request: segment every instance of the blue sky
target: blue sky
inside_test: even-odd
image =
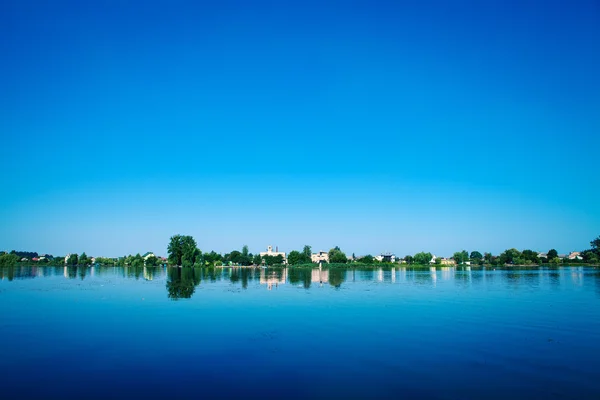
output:
[[[271,244],[287,251],[309,244],[316,250],[340,246],[345,252],[360,254],[390,251],[403,255],[425,250],[444,256],[461,249],[498,252],[511,247],[564,252],[586,248],[600,232],[600,182],[598,160],[600,133],[600,4],[593,1],[434,1],[234,2],[4,1],[0,6],[0,130],[3,152],[0,162],[0,248],[63,254],[69,252],[114,256],[151,250],[164,255],[171,234],[193,234],[202,250],[226,252],[247,244],[254,253]]]

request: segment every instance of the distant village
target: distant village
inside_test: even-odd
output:
[[[510,249],[497,256],[476,251],[469,253],[465,251],[457,252],[451,257],[439,257],[433,254],[423,252],[398,258],[394,253],[386,252],[374,256],[370,255],[355,256],[354,254],[348,256],[337,247],[327,251],[310,252],[310,246],[305,246],[304,251],[281,252],[277,247],[267,246],[266,250],[254,255],[248,252],[247,245],[240,251],[233,251],[224,255],[213,252],[203,254],[197,249],[191,266],[246,266],[255,267],[259,266],[317,264],[396,264],[437,265],[530,265],[550,263],[597,263],[599,259],[598,248],[593,245],[591,249],[583,252],[573,251],[567,254],[558,254],[554,249],[547,252],[536,252],[529,250],[519,251],[515,249]],[[63,257],[55,257],[49,254],[39,254],[35,252],[14,251],[8,252],[0,252],[0,266],[6,266],[14,263],[36,265],[71,265],[75,266],[96,265],[143,266],[161,266],[171,265],[178,266],[184,263],[165,257],[156,256],[154,252],[114,258],[93,256],[69,254]]]

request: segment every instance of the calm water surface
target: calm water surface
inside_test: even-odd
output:
[[[375,398],[496,399],[537,398],[600,399],[600,269],[578,267],[510,271],[450,268],[415,270],[401,268],[382,270],[313,270],[118,268],[46,268],[0,268],[0,398],[94,399],[167,398]]]

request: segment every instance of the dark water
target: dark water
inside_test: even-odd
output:
[[[435,270],[303,270],[92,268],[0,268],[0,398],[96,399],[213,398],[349,398],[526,399],[537,398],[600,399],[600,269],[575,267],[513,271],[442,268]]]

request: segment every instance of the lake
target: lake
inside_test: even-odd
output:
[[[472,268],[342,270],[209,268],[205,269],[96,267],[91,268],[0,268],[0,377],[2,398],[78,399],[231,398],[337,398],[526,399],[600,399],[600,268],[584,267],[539,268],[523,270],[501,270]]]

